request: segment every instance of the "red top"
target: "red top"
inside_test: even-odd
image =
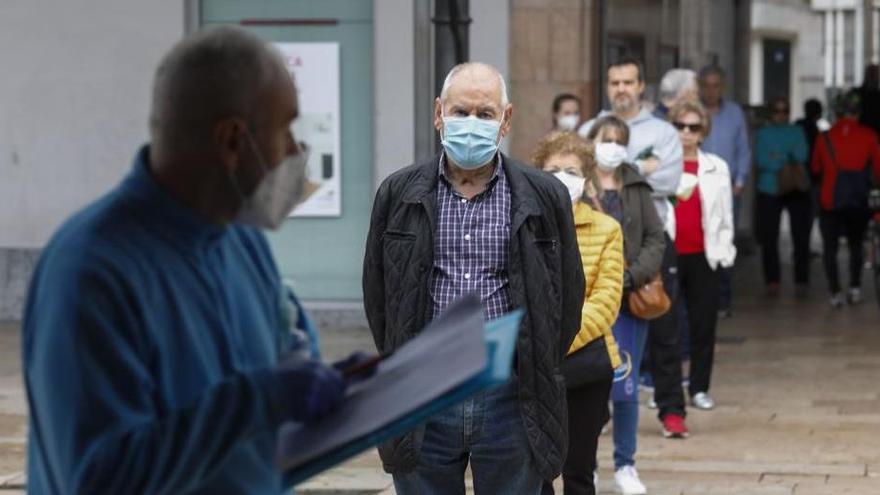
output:
[[[696,186],[691,196],[686,200],[679,199],[675,207],[676,229],[675,243],[678,254],[696,254],[705,252],[704,235],[702,223],[702,212],[699,186]],[[685,160],[684,165],[684,172],[697,175],[699,165],[697,160]]]
[[[833,147],[837,165],[843,170],[856,171],[864,169],[869,160],[872,162],[874,178],[880,178],[880,149],[877,136],[871,128],[862,125],[852,118],[840,118],[828,132]],[[832,210],[834,203],[834,192],[838,169],[828,151],[825,137],[820,133],[815,140],[811,166],[813,173],[821,176],[820,204],[823,210]]]

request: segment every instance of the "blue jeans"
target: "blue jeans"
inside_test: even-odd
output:
[[[434,417],[427,423],[418,464],[414,471],[394,476],[395,491],[401,495],[465,495],[464,473],[470,461],[475,494],[524,494],[540,495],[543,481],[536,468],[521,417],[517,383],[512,382],[479,394]]]
[[[615,379],[614,388],[612,392],[613,402],[613,431],[615,468],[635,464],[634,457],[636,450],[639,409],[637,385],[639,381],[640,366],[647,338],[648,322],[634,317],[622,311],[612,330],[616,339],[620,342],[621,357],[623,361],[622,369],[629,363],[630,368],[626,377],[618,373]]]
[[[628,401],[615,401],[613,405],[613,426],[614,458],[615,470],[625,466],[631,466],[635,464],[634,456],[637,448],[637,433],[639,414],[639,403]]]

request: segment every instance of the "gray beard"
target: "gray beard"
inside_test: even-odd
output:
[[[636,106],[636,102],[632,100],[620,101],[622,100],[616,100],[612,102],[612,108],[615,113],[626,113],[632,110]]]

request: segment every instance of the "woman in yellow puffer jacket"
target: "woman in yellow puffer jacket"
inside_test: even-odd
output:
[[[570,348],[563,369],[572,371],[566,373],[569,426],[569,448],[563,471],[563,479],[566,494],[595,494],[593,474],[596,468],[596,452],[599,435],[609,416],[608,403],[614,372],[621,362],[611,328],[617,317],[621,303],[624,266],[623,253],[623,237],[619,223],[614,219],[593,209],[583,200],[586,183],[595,184],[595,161],[591,145],[572,132],[563,132],[550,135],[540,142],[532,161],[536,166],[557,177],[568,189],[572,200],[576,231],[586,282],[581,328]],[[544,494],[553,494],[552,484],[545,483]]]

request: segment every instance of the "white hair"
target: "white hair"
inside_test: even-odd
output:
[[[675,68],[666,72],[660,82],[658,92],[658,99],[665,104],[677,100],[686,90],[697,90],[697,75],[695,71],[688,69]]]
[[[509,102],[507,87],[506,81],[501,73],[494,67],[485,63],[475,62],[467,62],[454,66],[448,73],[444,81],[441,92],[440,97],[441,102],[445,102],[447,98],[449,88],[455,76],[464,69],[477,68],[484,68],[497,75],[500,84],[501,100],[501,106],[506,107]]]

